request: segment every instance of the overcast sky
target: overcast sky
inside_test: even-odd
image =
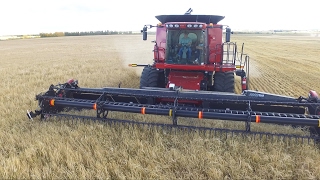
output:
[[[316,0],[238,0],[211,0],[207,1],[195,0],[159,0],[155,1],[149,0],[125,1],[117,0],[110,1],[104,0],[9,0],[0,2],[0,35],[30,34],[43,32],[74,31],[119,30],[120,31],[127,30],[138,31],[146,24],[157,24],[158,22],[155,16],[165,14],[182,14],[190,8],[194,9],[192,14],[200,14],[221,15],[226,17],[219,24],[228,25],[234,30],[260,30],[283,29],[296,29],[300,30],[313,29],[320,29],[320,19],[319,6]]]

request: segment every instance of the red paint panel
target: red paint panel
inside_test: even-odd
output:
[[[169,82],[168,84],[170,83],[174,83],[176,86],[180,86],[184,89],[196,90],[200,90],[200,81],[203,80],[204,76],[204,74],[199,72],[195,72],[177,71],[171,71],[168,78]],[[167,86],[168,88],[168,85]]]
[[[219,63],[221,62],[222,46],[221,46],[223,41],[222,40],[222,34],[223,34],[222,30],[222,26],[220,25],[214,25],[213,28],[208,28],[208,36],[209,54],[209,62],[212,63]]]

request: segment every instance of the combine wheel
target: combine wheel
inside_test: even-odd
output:
[[[226,92],[230,92],[234,93],[234,72],[232,71],[228,72],[216,72],[214,75],[214,89],[215,91]]]
[[[163,71],[158,71],[157,69],[150,67],[145,66],[143,70],[141,75],[140,82],[140,88],[145,87],[162,87],[164,86],[162,82],[164,81],[164,78]]]

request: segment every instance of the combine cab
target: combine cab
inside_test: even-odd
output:
[[[237,51],[237,44],[230,41],[231,31],[230,27],[217,24],[225,17],[213,15],[191,15],[190,12],[184,15],[165,15],[155,16],[161,22],[155,26],[143,26],[143,40],[147,40],[147,29],[156,27],[156,38],[154,48],[154,60],[152,65],[130,64],[134,67],[143,66],[140,83],[140,89],[135,89],[115,87],[95,88],[80,88],[76,80],[70,80],[66,83],[50,86],[47,92],[41,93],[36,96],[39,104],[39,109],[26,113],[31,120],[39,115],[43,119],[54,116],[64,116],[75,118],[97,119],[109,122],[115,122],[184,128],[202,128],[191,126],[180,126],[178,120],[184,121],[184,117],[204,119],[235,121],[241,121],[245,123],[244,133],[251,133],[250,122],[267,123],[310,127],[311,138],[318,139],[320,123],[320,101],[315,91],[310,91],[308,98],[300,97],[296,98],[248,90],[249,78],[249,56],[243,53],[243,43],[240,52]],[[170,116],[172,120],[172,124],[160,124],[108,118],[108,113],[112,111]],[[71,115],[66,112],[71,110],[81,111],[86,110],[92,110],[96,112],[96,117]],[[241,77],[241,94],[234,94],[235,75]],[[217,130],[213,127],[205,127],[206,130]],[[224,130],[229,132],[233,130]]]

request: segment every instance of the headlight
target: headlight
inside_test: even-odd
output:
[[[202,28],[204,26],[201,24],[200,23],[199,28]]]
[[[175,24],[174,27],[179,28],[179,24]]]
[[[194,24],[194,28],[198,28],[198,24]]]
[[[190,28],[193,26],[190,24],[188,24],[187,27]]]
[[[173,26],[173,24],[169,24],[169,27],[172,28]]]

